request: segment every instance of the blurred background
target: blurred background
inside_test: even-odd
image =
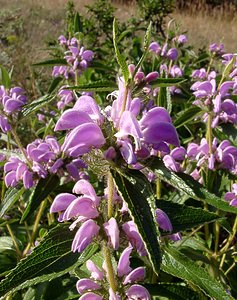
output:
[[[157,35],[165,36],[166,26],[171,19],[175,19],[179,32],[187,35],[189,44],[196,50],[204,48],[214,42],[224,44],[226,52],[235,52],[237,48],[237,41],[236,37],[237,29],[237,0],[151,0],[144,1],[142,0],[73,0],[74,8],[89,22],[94,18],[99,30],[104,30],[103,26],[109,23],[111,14],[115,15],[120,21],[125,23],[129,20],[133,19],[153,20],[157,26]],[[14,73],[17,80],[23,84],[27,77],[27,81],[36,82],[32,79],[35,75],[30,66],[34,62],[42,60],[48,55],[46,49],[48,45],[52,45],[59,35],[64,34],[67,19],[70,14],[70,2],[66,0],[0,0],[0,64],[7,67],[14,66]],[[113,12],[108,11],[113,6]],[[32,89],[37,88],[33,86]]]

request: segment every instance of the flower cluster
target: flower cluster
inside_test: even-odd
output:
[[[187,149],[187,155],[190,160],[197,162],[197,167],[201,167],[201,166],[205,165],[211,170],[222,169],[226,169],[235,174],[237,173],[237,148],[231,145],[229,141],[225,140],[218,145],[218,140],[214,137],[212,144],[212,148],[211,150],[206,140],[204,137],[199,144],[194,143],[190,143]]]
[[[118,300],[123,299],[129,300],[136,299],[150,300],[151,298],[148,291],[142,286],[134,283],[139,281],[143,281],[145,277],[145,267],[138,267],[133,270],[130,266],[130,255],[133,249],[130,245],[121,253],[118,263],[117,268],[115,273],[118,280],[117,281],[119,286],[116,288],[122,292],[116,292],[111,288],[109,288],[109,292],[108,299]],[[82,296],[78,299],[83,300],[88,300],[92,299],[99,300],[105,299],[103,297],[108,293],[107,288],[107,281],[104,274],[104,271],[99,269],[97,265],[91,260],[88,260],[86,264],[87,268],[91,275],[91,278],[85,278],[78,280],[76,287],[78,291]],[[104,264],[103,266],[106,272],[106,267]]]
[[[227,192],[224,196],[224,199],[227,201],[229,201],[231,206],[237,206],[237,185],[236,183],[232,185],[232,190],[231,192]]]
[[[87,180],[81,179],[74,185],[73,194],[67,193],[60,194],[55,198],[50,210],[51,213],[60,213],[58,220],[61,222],[73,219],[74,221],[69,228],[72,230],[80,224],[73,241],[72,248],[73,252],[81,252],[90,244],[95,240],[100,243],[106,243],[106,247],[109,247],[115,250],[121,249],[125,243],[125,239],[128,241],[129,245],[122,253],[118,262],[116,273],[118,283],[125,286],[125,290],[120,288],[117,289],[126,294],[126,299],[133,299],[133,297],[145,297],[141,299],[151,299],[148,291],[143,287],[137,284],[130,286],[131,283],[144,279],[145,275],[145,267],[139,267],[132,271],[129,265],[129,257],[133,249],[136,249],[140,256],[146,256],[147,252],[143,242],[135,224],[133,221],[124,221],[128,219],[128,212],[125,204],[117,194],[115,189],[113,193],[113,201],[116,211],[117,209],[116,218],[112,216],[109,220],[105,221],[104,210],[104,206],[108,196],[106,188],[104,195],[100,197],[96,195],[94,188]],[[105,277],[103,273],[92,261],[87,261],[87,267],[91,274],[92,279],[80,279],[77,284],[78,292],[83,295],[79,299],[94,299],[103,299],[99,294],[105,295],[104,288],[106,291]],[[167,232],[172,232],[172,225],[167,215],[161,210],[157,208],[156,215],[157,221],[160,227]],[[109,292],[109,299],[121,299],[119,293],[114,291],[110,287]],[[181,238],[178,232],[169,236],[174,242]],[[90,291],[98,291],[98,295]],[[119,239],[123,240],[122,245]],[[103,268],[106,270],[106,263]]]
[[[67,40],[65,36],[60,36],[58,40],[59,40],[59,44],[64,47],[65,52],[64,53],[64,58],[66,61],[67,65],[59,66],[55,66],[53,69],[52,75],[55,77],[60,76],[64,76],[66,79],[81,75],[82,72],[87,68],[89,64],[92,60],[94,55],[93,51],[89,50],[87,50],[82,46],[80,44],[79,40],[74,37],[68,40]]]
[[[152,52],[158,56],[160,56],[168,59],[169,60],[175,61],[177,59],[178,55],[178,50],[176,48],[172,48],[168,49],[168,43],[165,43],[162,48],[157,42],[152,42],[149,47],[150,52]]]
[[[23,89],[19,87],[16,87],[12,88],[8,91],[4,86],[0,86],[0,112],[1,110],[0,119],[0,126],[1,130],[5,133],[11,130],[11,126],[9,122],[9,116],[14,117],[15,113],[21,110],[22,106],[26,104],[27,100],[27,98]]]
[[[88,178],[84,171],[87,167],[86,163],[80,159],[71,159],[64,161],[60,154],[62,154],[61,147],[55,137],[51,136],[46,136],[45,140],[38,139],[27,145],[26,149],[23,149],[25,154],[25,158],[11,157],[9,159],[4,166],[4,170],[6,174],[5,179],[6,186],[15,187],[21,180],[26,189],[31,188],[37,180],[41,178],[46,178],[50,174],[57,174],[61,177],[65,177],[65,180],[78,180],[81,178]]]

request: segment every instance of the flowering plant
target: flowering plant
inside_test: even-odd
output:
[[[13,297],[18,290],[23,300],[43,287],[47,290],[55,283],[53,299],[108,300],[161,299],[232,299],[237,293],[233,280],[237,224],[236,189],[237,155],[236,130],[236,56],[223,54],[223,47],[210,46],[209,63],[206,67],[187,71],[191,67],[183,62],[187,38],[182,34],[161,43],[151,39],[152,26],[148,27],[144,40],[143,53],[136,63],[128,65],[118,46],[118,28],[115,20],[113,27],[113,44],[116,58],[120,69],[115,81],[102,80],[85,83],[85,79],[93,65],[96,54],[82,45],[82,40],[76,37],[59,36],[59,45],[63,50],[63,58],[55,63],[52,74],[55,78],[47,95],[28,103],[25,91],[18,87],[10,88],[10,78],[4,67],[0,95],[0,127],[7,143],[1,151],[1,159],[4,173],[2,183],[2,201],[0,209],[2,232],[2,243],[9,243],[11,258],[9,264],[5,261],[1,270],[0,296]],[[20,122],[38,112],[38,131],[34,140],[23,143],[19,135]],[[214,70],[213,62],[222,56],[224,70],[221,76]],[[225,132],[231,128],[234,138]],[[3,251],[3,258],[10,254]],[[49,289],[44,295],[46,300],[48,296]],[[191,91],[184,92],[188,85]]]

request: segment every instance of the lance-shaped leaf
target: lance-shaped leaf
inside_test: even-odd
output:
[[[29,104],[25,105],[22,110],[22,113],[23,117],[27,117],[33,113],[40,109],[44,106],[50,103],[56,96],[57,95],[51,95],[47,94],[43,96],[36,100],[35,100]]]
[[[113,26],[113,41],[115,52],[116,57],[119,65],[120,65],[124,79],[126,84],[128,83],[129,76],[129,72],[128,67],[125,60],[124,56],[120,53],[117,43],[118,35],[118,26],[116,20],[117,19],[114,19]]]
[[[183,78],[159,78],[149,83],[153,88],[160,87],[160,88],[165,87],[163,88],[181,84],[183,82],[187,80]],[[132,92],[134,96],[136,95],[145,87],[146,83],[147,82],[141,82],[141,84],[137,85],[133,90]]]
[[[2,85],[6,88],[10,88],[11,84],[11,79],[7,71],[4,67],[0,65],[0,85]]]
[[[54,93],[54,91],[63,80],[63,78],[61,77],[55,77],[52,81],[47,92],[47,94],[51,94],[53,91]]]
[[[21,219],[21,223],[25,221],[28,216],[35,211],[43,200],[52,192],[59,186],[60,180],[58,176],[54,175],[51,175],[44,179],[40,179],[37,185],[34,189],[32,193],[28,204],[25,210]]]
[[[71,86],[64,89],[67,89],[79,91],[83,91],[98,92],[109,91],[113,91],[118,88],[115,82],[103,81],[97,81],[95,82],[94,82],[86,84],[82,84],[75,86]]]
[[[81,19],[80,15],[77,11],[74,18],[74,31],[75,33],[79,32],[83,32],[83,26],[81,20]]]
[[[98,251],[98,245],[92,244],[85,249],[82,254],[76,253],[72,253],[71,246],[75,233],[70,231],[67,224],[60,224],[53,228],[45,237],[42,241],[26,258],[22,259],[14,269],[7,275],[5,279],[0,282],[0,296],[2,296],[11,291],[11,292],[25,288],[41,282],[47,281],[61,276],[81,265]]]
[[[174,122],[174,126],[177,128],[182,126],[191,121],[192,120],[196,119],[194,118],[196,117],[203,113],[201,109],[197,106],[192,106],[190,107],[184,111],[178,116]]]
[[[237,129],[235,125],[228,123],[230,124],[222,124],[221,129],[217,128],[214,129],[213,132],[216,137],[221,140],[229,140],[232,145],[236,147],[237,147]]]
[[[164,211],[168,216],[171,222],[173,229],[172,233],[173,233],[190,229],[196,226],[199,226],[206,223],[214,221],[220,218],[219,216],[214,213],[209,212],[200,208],[196,208],[185,205],[182,205],[168,201],[161,200],[157,200],[156,203],[157,203],[157,207]]]
[[[168,87],[180,84],[185,81],[187,80],[183,78],[159,78],[155,80],[150,83],[150,84],[153,88],[160,87]]]
[[[149,182],[146,178],[141,172],[134,170],[130,170],[125,173],[119,173],[113,170],[112,173],[117,189],[119,193],[122,198],[126,203],[131,216],[136,225],[144,243],[150,259],[152,265],[155,272],[158,273],[160,268],[161,255],[160,248],[158,240],[159,233],[157,224],[155,218],[155,198],[151,187]]]
[[[184,284],[164,283],[160,283],[156,284],[146,284],[145,286],[148,290],[151,296],[159,296],[164,297],[170,300],[207,300],[207,297],[199,292],[194,291],[189,288],[185,285]]]
[[[21,189],[13,188],[9,188],[6,192],[2,201],[0,205],[0,218],[2,218],[8,211],[19,199],[24,192],[25,190],[23,186]]]
[[[67,61],[64,59],[52,59],[48,60],[32,64],[32,66],[56,66],[67,65]]]
[[[147,29],[144,39],[143,48],[144,48],[144,52],[139,61],[134,71],[133,76],[134,77],[138,71],[146,57],[148,53],[151,36],[152,24],[151,21]]]
[[[169,89],[166,87],[161,87],[158,95],[158,103],[157,105],[161,107],[163,107],[167,109],[170,114],[172,110],[172,106],[171,95]]]
[[[237,213],[237,208],[229,205],[229,203],[223,200],[214,194],[205,189],[200,183],[193,179],[190,175],[183,173],[176,173],[166,168],[162,160],[158,158],[154,157],[148,162],[147,167],[153,172],[161,179],[186,194],[192,198],[197,200],[201,200],[219,209],[224,211],[233,213]]]
[[[164,250],[164,254],[162,258],[162,262],[161,269],[165,272],[172,275],[182,279],[193,285],[197,286],[208,295],[213,298],[217,300],[233,300],[234,298],[228,294],[220,283],[216,280],[211,277],[205,270],[205,269],[195,264],[195,262],[190,259],[176,250],[175,248],[171,247],[166,247]]]

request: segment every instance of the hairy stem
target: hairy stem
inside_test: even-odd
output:
[[[25,249],[23,254],[26,255],[31,246],[32,246],[35,239],[35,238],[38,228],[39,223],[43,213],[46,207],[47,201],[48,200],[44,200],[41,204],[35,220],[33,228],[31,235],[30,241],[29,242]]]
[[[6,224],[7,229],[13,241],[14,245],[15,246],[18,257],[21,257],[21,252],[20,250],[17,242],[13,232],[9,224]]]
[[[32,163],[31,162],[28,158],[25,151],[23,146],[19,138],[15,129],[16,128],[12,128],[11,131],[12,134],[18,147],[22,153],[26,161],[29,165],[31,167],[32,167]]]
[[[128,86],[125,87],[124,98],[122,103],[122,107],[120,113],[120,118],[122,114],[124,111],[125,111],[127,102],[128,90]]]
[[[207,130],[206,135],[206,139],[208,143],[209,147],[209,154],[213,154],[212,143],[212,117],[210,113],[208,115]]]
[[[220,253],[224,253],[223,255],[220,263],[220,268],[222,268],[223,267],[226,256],[226,255],[225,251],[228,250],[229,247],[233,241],[237,232],[237,217],[236,215],[235,221],[233,227],[232,234],[230,234],[226,244],[221,250]]]
[[[103,251],[105,260],[107,275],[108,281],[110,286],[115,293],[116,291],[117,285],[113,268],[112,263],[110,250],[107,245],[107,244],[104,243],[103,247]]]
[[[108,189],[108,219],[110,219],[113,215],[113,199],[114,185],[113,178],[111,172],[109,172],[108,175],[107,183]]]

